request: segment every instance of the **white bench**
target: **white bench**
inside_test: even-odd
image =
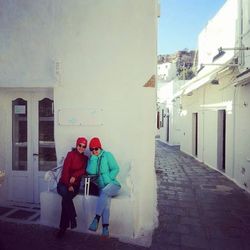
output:
[[[112,199],[111,203],[110,216],[110,235],[124,240],[127,238],[132,239],[134,234],[134,227],[133,200],[128,195],[122,194]],[[40,222],[41,224],[58,228],[60,220],[61,208],[61,196],[54,192],[45,191],[40,194],[41,214]],[[76,210],[77,216],[77,228],[73,230],[81,232],[86,232],[91,233],[88,229],[89,224],[91,223],[95,215],[95,211],[97,196],[86,196],[79,194],[73,199]],[[100,226],[97,233],[101,233],[101,226]]]
[[[119,195],[111,199],[110,218],[110,236],[118,238],[122,241],[129,242],[133,241],[135,233],[135,225],[134,210],[135,206],[133,197],[132,195],[133,191],[133,187],[129,172],[130,172],[130,166],[126,171],[126,178],[122,181],[126,182],[122,186],[122,188]],[[41,224],[49,226],[58,228],[60,220],[61,208],[61,197],[54,188],[50,189],[48,187],[48,191],[41,192],[40,197],[41,214],[40,221]],[[79,194],[73,199],[77,215],[77,228],[73,230],[80,232],[90,233],[94,233],[88,230],[88,226],[92,221],[95,215],[97,196]],[[97,232],[99,235],[101,232],[101,222],[100,226]]]

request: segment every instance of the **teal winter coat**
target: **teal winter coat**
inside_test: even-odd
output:
[[[104,188],[107,184],[111,183],[116,184],[120,186],[120,184],[116,179],[117,174],[118,176],[119,171],[119,167],[113,155],[109,152],[107,152],[103,150],[102,149],[100,153],[98,156],[92,155],[91,156],[88,162],[87,171],[88,174],[93,175],[98,175],[99,171],[99,176],[96,183],[97,184],[99,188]],[[100,163],[100,169],[98,170],[98,160]]]

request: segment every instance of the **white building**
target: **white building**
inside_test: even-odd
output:
[[[177,74],[176,61],[174,61],[160,64],[156,67],[158,67],[157,76],[158,76],[157,83],[157,106],[158,104],[157,111],[157,120],[158,134],[161,141],[167,143],[171,145],[180,145],[180,128],[178,116],[179,116],[179,106],[178,102],[173,102],[173,96],[176,91],[180,89],[180,88],[186,81],[177,79]]]
[[[96,1],[74,0],[76,1],[60,0],[16,0],[10,1],[0,0],[1,9],[0,22],[0,66],[0,121],[0,170],[6,170],[6,179],[0,191],[1,202],[9,201],[39,203],[39,193],[47,188],[43,178],[46,170],[62,164],[63,158],[75,143],[76,137],[85,136],[89,139],[94,136],[100,137],[104,148],[114,154],[121,167],[121,179],[125,180],[129,176],[132,183],[130,187],[134,200],[133,217],[134,238],[148,237],[157,223],[156,198],[156,180],[154,168],[155,104],[156,92],[154,86],[154,77],[156,73],[156,49],[158,1],[146,0],[128,1],[118,0]],[[123,187],[127,187],[124,180]]]
[[[185,84],[175,95],[174,100],[179,100],[180,109],[181,131],[181,138],[180,142],[181,150],[195,157],[209,166],[220,171],[233,180],[239,185],[250,192],[250,153],[248,145],[250,138],[250,133],[249,129],[250,121],[250,108],[249,104],[250,96],[250,74],[249,70],[250,64],[249,58],[250,32],[250,21],[249,17],[250,11],[250,2],[247,0],[228,0],[215,16],[202,31],[199,36],[199,58],[200,70],[197,76]]]

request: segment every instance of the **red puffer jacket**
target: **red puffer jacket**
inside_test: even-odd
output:
[[[76,180],[73,186],[79,186],[80,184],[81,177],[86,173],[86,169],[87,165],[88,157],[83,154],[81,154],[76,150],[74,150],[70,152],[69,151],[64,161],[63,168],[60,180],[60,182],[64,184],[69,187],[70,185],[69,181],[71,177],[75,177],[77,179]]]

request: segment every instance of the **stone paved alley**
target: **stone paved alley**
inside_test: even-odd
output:
[[[154,233],[150,249],[155,250],[193,250],[198,249],[221,250],[246,250],[250,249],[250,195],[220,173],[211,169],[193,158],[181,152],[178,147],[171,147],[156,140],[156,168],[158,187],[159,226]],[[73,232],[68,232],[65,238],[60,240],[55,239],[54,234],[55,229],[39,225],[39,220],[34,213],[30,215],[30,220],[27,212],[24,216],[11,216],[18,213],[18,208],[8,207],[0,204],[0,250],[29,249],[42,250],[66,250],[70,249],[78,250],[82,249],[121,250],[146,249],[146,248],[120,242],[113,238],[106,240],[102,240],[97,236]]]

